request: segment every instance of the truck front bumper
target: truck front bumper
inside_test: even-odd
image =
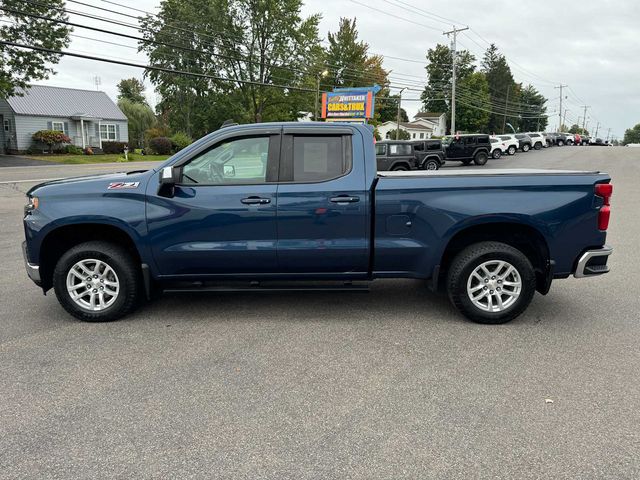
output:
[[[39,266],[29,262],[26,240],[22,244],[22,248],[25,265],[26,270],[29,277],[36,285],[41,286],[41,280]]]
[[[605,245],[599,249],[589,250],[583,253],[579,258],[574,276],[576,278],[581,278],[599,275],[607,273],[611,270],[610,269],[607,264],[608,257],[613,252],[613,248],[607,245]]]

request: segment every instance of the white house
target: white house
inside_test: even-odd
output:
[[[33,85],[25,90],[20,90],[20,94],[0,100],[0,153],[25,151],[33,145],[32,134],[40,130],[57,130],[69,136],[73,144],[82,148],[87,147],[102,148],[102,142],[113,141],[128,142],[128,123],[127,118],[114,102],[104,92],[37,85]]]
[[[413,122],[400,122],[400,129],[409,133],[411,139],[427,139],[433,136],[444,136],[446,133],[446,116],[444,113],[420,112],[414,116]],[[383,139],[393,137],[394,133],[397,128],[397,122],[393,121],[388,121],[378,126],[378,132]]]

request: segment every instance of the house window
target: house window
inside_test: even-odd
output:
[[[52,122],[52,130],[54,131],[58,131],[64,133],[64,122]]]
[[[8,119],[5,119],[3,123],[4,123],[4,131],[6,132],[10,132],[10,123]]]
[[[412,139],[413,137],[415,140],[416,136],[416,133],[413,133],[412,135]]]
[[[423,139],[424,138],[424,134],[422,131],[420,134],[420,139]]]
[[[115,124],[100,124],[100,134],[101,140],[106,141],[117,141],[116,134],[116,128]]]

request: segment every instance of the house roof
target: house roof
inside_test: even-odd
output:
[[[419,130],[432,131],[432,127],[427,126],[420,123],[414,122],[400,122],[400,125],[408,129],[417,130]]]
[[[15,114],[26,115],[60,117],[80,116],[113,120],[128,120],[115,103],[102,91],[83,90],[39,85],[34,85],[25,90],[22,90],[23,96],[13,96],[6,99]]]
[[[442,113],[436,112],[419,112],[413,117],[417,119],[420,118],[440,118],[442,115]]]

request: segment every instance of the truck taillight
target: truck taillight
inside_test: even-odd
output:
[[[610,184],[595,184],[595,195],[603,198],[603,205],[599,211],[598,222],[598,226],[599,230],[604,231],[608,229],[610,217],[610,199],[612,195],[613,190],[613,186],[609,183]]]

